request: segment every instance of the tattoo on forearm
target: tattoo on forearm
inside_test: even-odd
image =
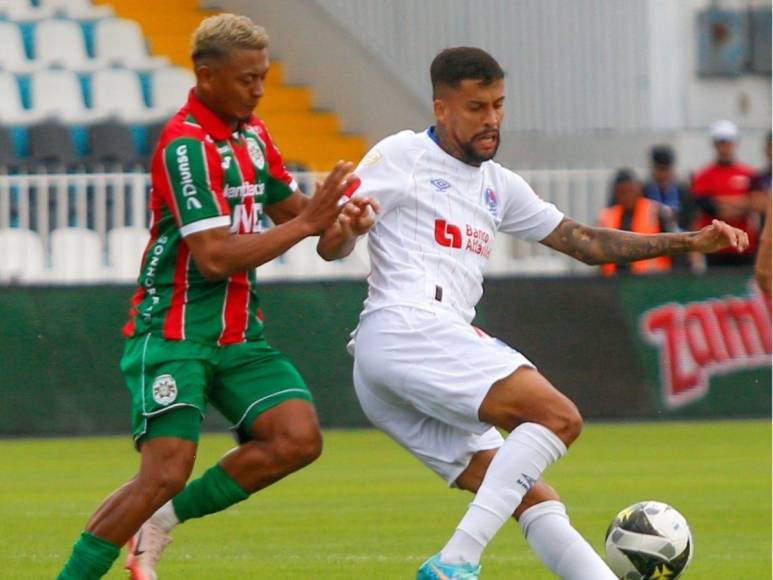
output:
[[[565,218],[556,229],[557,239],[551,240],[551,246],[587,264],[593,265],[605,263],[622,263],[690,251],[690,241],[694,233],[639,234],[620,230],[588,227]]]

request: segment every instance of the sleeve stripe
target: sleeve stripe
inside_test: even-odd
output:
[[[180,229],[180,234],[185,237],[191,234],[210,229],[231,225],[231,217],[226,215],[225,216],[221,215],[196,221],[182,226]]]

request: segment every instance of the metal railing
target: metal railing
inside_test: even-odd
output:
[[[147,198],[150,185],[148,175],[143,173],[106,173],[102,174],[62,174],[0,175],[0,233],[8,230],[31,231],[39,238],[43,254],[43,271],[28,279],[39,281],[84,281],[76,276],[56,274],[56,264],[52,263],[51,236],[56,230],[73,229],[90,230],[98,237],[103,257],[99,276],[90,279],[125,281],[125,274],[116,277],[116,265],[108,262],[108,239],[110,231],[117,228],[148,227]],[[542,198],[557,205],[564,213],[583,223],[593,223],[607,199],[610,170],[528,170],[520,173]],[[539,244],[527,243],[504,236],[497,244],[488,273],[495,276],[521,273],[550,274],[589,272],[595,271]],[[291,260],[299,267],[288,266],[271,272],[274,278],[296,278],[345,275],[364,276],[367,272],[367,266],[343,269],[308,269],[309,260]],[[296,177],[303,191],[310,193],[319,173],[297,173]],[[6,246],[0,254],[0,279],[9,277],[10,246]],[[313,245],[306,244],[294,251],[295,255],[314,252]],[[15,256],[15,261],[24,264],[24,257]],[[19,280],[24,282],[25,276],[15,276]],[[358,252],[361,263],[364,256]]]

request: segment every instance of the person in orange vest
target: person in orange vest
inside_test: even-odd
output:
[[[644,197],[641,183],[631,169],[619,169],[613,179],[611,205],[600,212],[598,220],[599,226],[608,228],[648,234],[678,231],[672,211],[662,203]],[[621,271],[627,271],[634,274],[645,274],[666,272],[671,270],[672,264],[671,258],[664,256],[656,258],[632,262],[628,264],[605,264],[601,266],[601,273],[606,276],[611,276]]]

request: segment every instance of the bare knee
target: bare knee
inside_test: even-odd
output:
[[[306,430],[289,434],[285,436],[279,437],[275,445],[275,453],[280,464],[284,465],[290,471],[294,471],[310,464],[320,457],[322,450],[322,440],[321,433],[316,429],[306,429]]]
[[[322,438],[318,429],[309,427],[300,429],[287,430],[280,433],[275,433],[268,441],[251,441],[242,446],[242,465],[248,470],[252,469],[263,472],[267,469],[266,458],[270,458],[270,470],[275,478],[280,478],[290,473],[300,469],[316,460],[322,453]]]
[[[579,436],[583,427],[583,419],[577,408],[571,401],[567,401],[568,404],[558,411],[553,414],[546,426],[558,436],[568,448]]]

